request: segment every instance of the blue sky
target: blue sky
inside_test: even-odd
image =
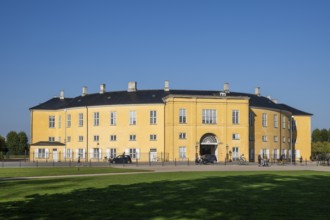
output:
[[[164,80],[169,80],[171,89],[221,90],[225,82],[229,83],[232,91],[253,93],[256,86],[260,86],[262,95],[271,96],[281,102],[314,114],[312,121],[312,128],[330,128],[330,113],[329,90],[330,76],[330,1],[326,0],[222,0],[148,0],[121,0],[115,1],[85,0],[42,0],[36,1],[0,0],[0,99],[1,103],[0,126],[0,135],[5,136],[10,130],[30,132],[30,121],[29,108],[56,96],[63,88],[66,97],[74,97],[80,95],[82,86],[88,86],[89,93],[98,92],[100,83],[106,83],[107,91],[126,90],[128,81],[138,81],[138,89],[163,89]]]

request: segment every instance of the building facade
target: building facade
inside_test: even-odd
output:
[[[299,110],[284,104],[280,104],[269,98],[261,96],[259,88],[252,94],[233,92],[229,90],[229,84],[225,82],[223,91],[169,90],[169,81],[165,81],[164,90],[137,90],[137,82],[129,82],[127,91],[120,91],[106,92],[105,85],[101,84],[99,93],[87,94],[87,88],[83,87],[81,96],[73,98],[65,98],[62,90],[60,95],[30,109],[31,125],[31,141],[30,160],[35,161],[75,161],[79,158],[83,161],[103,161],[124,154],[129,154],[134,160],[143,161],[191,161],[204,154],[213,154],[221,161],[236,161],[242,153],[251,161],[255,161],[259,154],[264,158],[275,160],[279,159],[281,155],[288,159],[309,159],[311,154],[311,114]]]

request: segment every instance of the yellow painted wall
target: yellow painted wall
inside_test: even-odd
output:
[[[311,116],[294,116],[294,119],[296,123],[296,129],[293,133],[296,138],[296,142],[294,146],[295,150],[300,150],[300,154],[303,158],[303,160],[310,160],[311,152]],[[295,160],[299,160],[299,156],[297,155]]]

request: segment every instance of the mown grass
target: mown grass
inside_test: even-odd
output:
[[[113,173],[136,172],[140,172],[144,170],[133,169],[129,169],[109,167],[60,167],[54,168],[1,168],[0,171],[0,178],[26,177],[45,176],[49,176],[70,175],[93,174],[109,173]]]
[[[0,195],[0,219],[160,219],[294,219],[329,219],[330,192],[328,188],[330,184],[330,173],[307,171],[275,171],[273,172],[193,172],[157,173],[69,178],[10,181],[2,181]]]

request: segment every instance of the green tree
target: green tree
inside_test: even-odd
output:
[[[0,135],[0,159],[3,158],[3,157],[6,153],[6,145],[5,138]]]
[[[18,154],[19,148],[19,139],[18,134],[14,131],[10,131],[7,135],[7,140],[6,144],[8,149],[11,154]]]
[[[320,141],[324,142],[328,142],[329,138],[328,139],[328,134],[329,134],[327,129],[322,129],[320,132],[320,136],[321,140]]]
[[[25,132],[20,132],[19,134],[18,132],[18,137],[19,141],[18,152],[16,153],[21,154],[22,154],[26,151],[24,150],[28,151],[28,138]]]
[[[321,141],[320,129],[319,131],[319,129],[315,129],[312,133],[312,142],[317,142]]]

